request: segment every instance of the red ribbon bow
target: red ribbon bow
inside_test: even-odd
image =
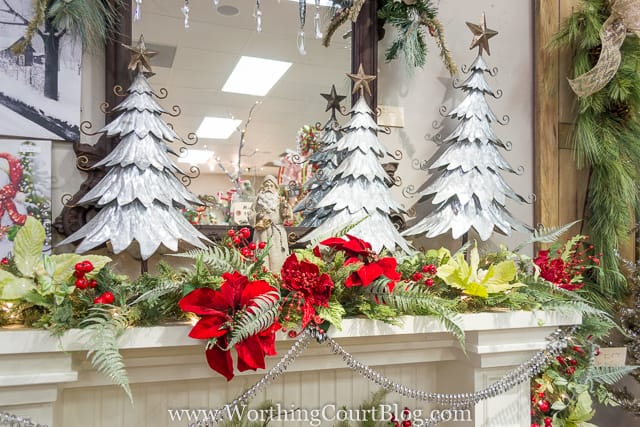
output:
[[[23,175],[23,170],[19,160],[15,157],[8,153],[0,153],[0,158],[4,158],[8,162],[9,168],[9,177],[10,183],[0,188],[0,219],[4,215],[5,211],[8,213],[9,217],[15,224],[22,225],[26,222],[27,216],[19,213],[16,208],[14,199],[18,191],[18,187]]]

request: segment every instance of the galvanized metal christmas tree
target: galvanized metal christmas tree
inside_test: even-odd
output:
[[[337,94],[334,84],[329,94],[321,94],[327,101],[326,111],[331,110],[331,116],[324,126],[319,142],[319,149],[307,159],[313,167],[314,174],[304,185],[304,189],[308,191],[304,198],[294,207],[294,212],[301,212],[303,219],[299,226],[306,227],[316,227],[321,224],[332,210],[327,207],[321,208],[317,207],[318,202],[326,195],[331,188],[331,182],[329,178],[340,163],[341,158],[336,149],[336,143],[343,136],[336,115],[336,110],[340,110],[340,102],[346,98]]]
[[[359,97],[351,110],[351,120],[342,128],[344,135],[336,144],[336,150],[342,161],[328,178],[331,182],[331,188],[317,204],[316,209],[327,209],[329,212],[322,224],[303,237],[302,241],[309,241],[333,235],[349,226],[354,226],[347,232],[370,243],[374,251],[379,252],[384,249],[395,251],[398,247],[406,252],[410,251],[409,245],[392,224],[389,214],[402,211],[400,205],[392,199],[387,183],[391,180],[379,161],[386,151],[378,139],[377,134],[378,127],[374,119],[374,115],[364,96],[364,89],[370,94],[369,82],[376,78],[365,74],[361,64],[357,74],[347,74],[354,82],[353,93],[360,92]]]
[[[466,23],[474,35],[471,48],[478,47],[478,55],[469,69],[469,76],[460,87],[468,96],[447,116],[461,121],[455,130],[443,140],[447,147],[429,168],[437,175],[434,181],[419,195],[431,197],[430,202],[434,207],[427,216],[405,231],[402,235],[415,235],[425,233],[426,237],[430,238],[446,233],[450,228],[453,238],[465,238],[471,228],[476,230],[481,240],[488,240],[495,229],[509,236],[512,230],[527,232],[529,228],[513,216],[505,207],[506,199],[524,202],[524,198],[518,195],[501,176],[501,171],[516,173],[498,150],[506,146],[494,133],[490,124],[498,120],[487,103],[486,94],[497,97],[486,81],[484,74],[490,70],[482,54],[483,50],[490,54],[488,40],[498,33],[487,28],[484,13],[480,24]]]
[[[75,252],[82,253],[109,242],[114,253],[118,254],[136,242],[138,255],[145,261],[162,245],[171,251],[177,251],[180,241],[202,248],[208,239],[192,226],[183,216],[180,209],[201,202],[187,190],[173,173],[182,173],[169,158],[169,149],[165,142],[180,139],[175,133],[160,117],[165,111],[153,98],[154,93],[145,76],[145,70],[152,71],[148,59],[156,53],[147,50],[142,35],[136,46],[126,46],[133,52],[129,68],[138,72],[127,92],[128,96],[113,110],[123,112],[98,132],[110,137],[119,136],[120,141],[113,151],[93,167],[103,166],[109,169],[105,177],[80,200],[79,204],[93,203],[101,209],[87,224],[64,240],[61,245],[82,239]]]

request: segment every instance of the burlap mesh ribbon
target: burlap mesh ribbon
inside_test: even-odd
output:
[[[595,66],[590,70],[574,79],[569,79],[569,83],[574,92],[580,97],[588,96],[602,89],[615,75],[621,63],[621,54],[620,49],[629,31],[640,37],[640,0],[611,0],[611,15],[604,23],[599,33],[602,45],[600,56]]]

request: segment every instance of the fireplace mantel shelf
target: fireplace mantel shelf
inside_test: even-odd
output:
[[[57,338],[45,331],[20,328],[0,328],[0,409],[55,427],[123,427],[131,425],[129,417],[145,420],[141,425],[185,426],[167,419],[166,409],[178,404],[184,407],[207,405],[222,405],[260,378],[264,371],[240,373],[229,383],[208,367],[204,355],[204,342],[187,337],[192,324],[182,324],[129,328],[120,338],[119,343],[134,396],[134,406],[130,404],[125,394],[95,370],[86,359],[87,349],[81,330],[72,330]],[[398,326],[359,318],[344,319],[341,331],[331,327],[328,333],[358,360],[411,387],[444,393],[468,392],[485,387],[547,345],[546,337],[560,326],[581,323],[579,315],[555,312],[518,312],[462,314],[460,318],[465,332],[465,351],[437,319],[429,316],[406,316]],[[271,386],[264,397],[310,406],[323,404],[326,394],[341,404],[356,407],[364,401],[374,386],[345,367],[343,360],[330,354],[327,347],[313,342],[291,366],[280,382]],[[529,425],[529,386],[524,384],[501,396],[479,403],[473,413],[473,426],[502,426]],[[105,407],[128,414],[118,423],[107,417],[103,423],[86,420],[77,413],[106,411]],[[295,340],[280,332],[277,338],[277,354],[284,354]],[[280,357],[267,358],[267,368],[273,366]],[[496,414],[505,412],[509,408],[509,415],[496,420]]]

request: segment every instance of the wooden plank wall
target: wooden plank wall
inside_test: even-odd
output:
[[[569,75],[571,52],[547,49],[552,36],[558,31],[563,21],[579,3],[579,0],[534,0],[534,17],[535,92],[534,96],[535,108],[534,140],[535,148],[535,167],[534,190],[537,197],[535,207],[535,222],[549,227],[565,224],[583,217],[589,171],[586,167],[578,170],[569,138],[574,121],[576,108],[576,99],[566,82]],[[631,260],[635,259],[635,240],[630,238],[620,250],[623,256]],[[581,224],[572,227],[571,234],[582,232]]]

